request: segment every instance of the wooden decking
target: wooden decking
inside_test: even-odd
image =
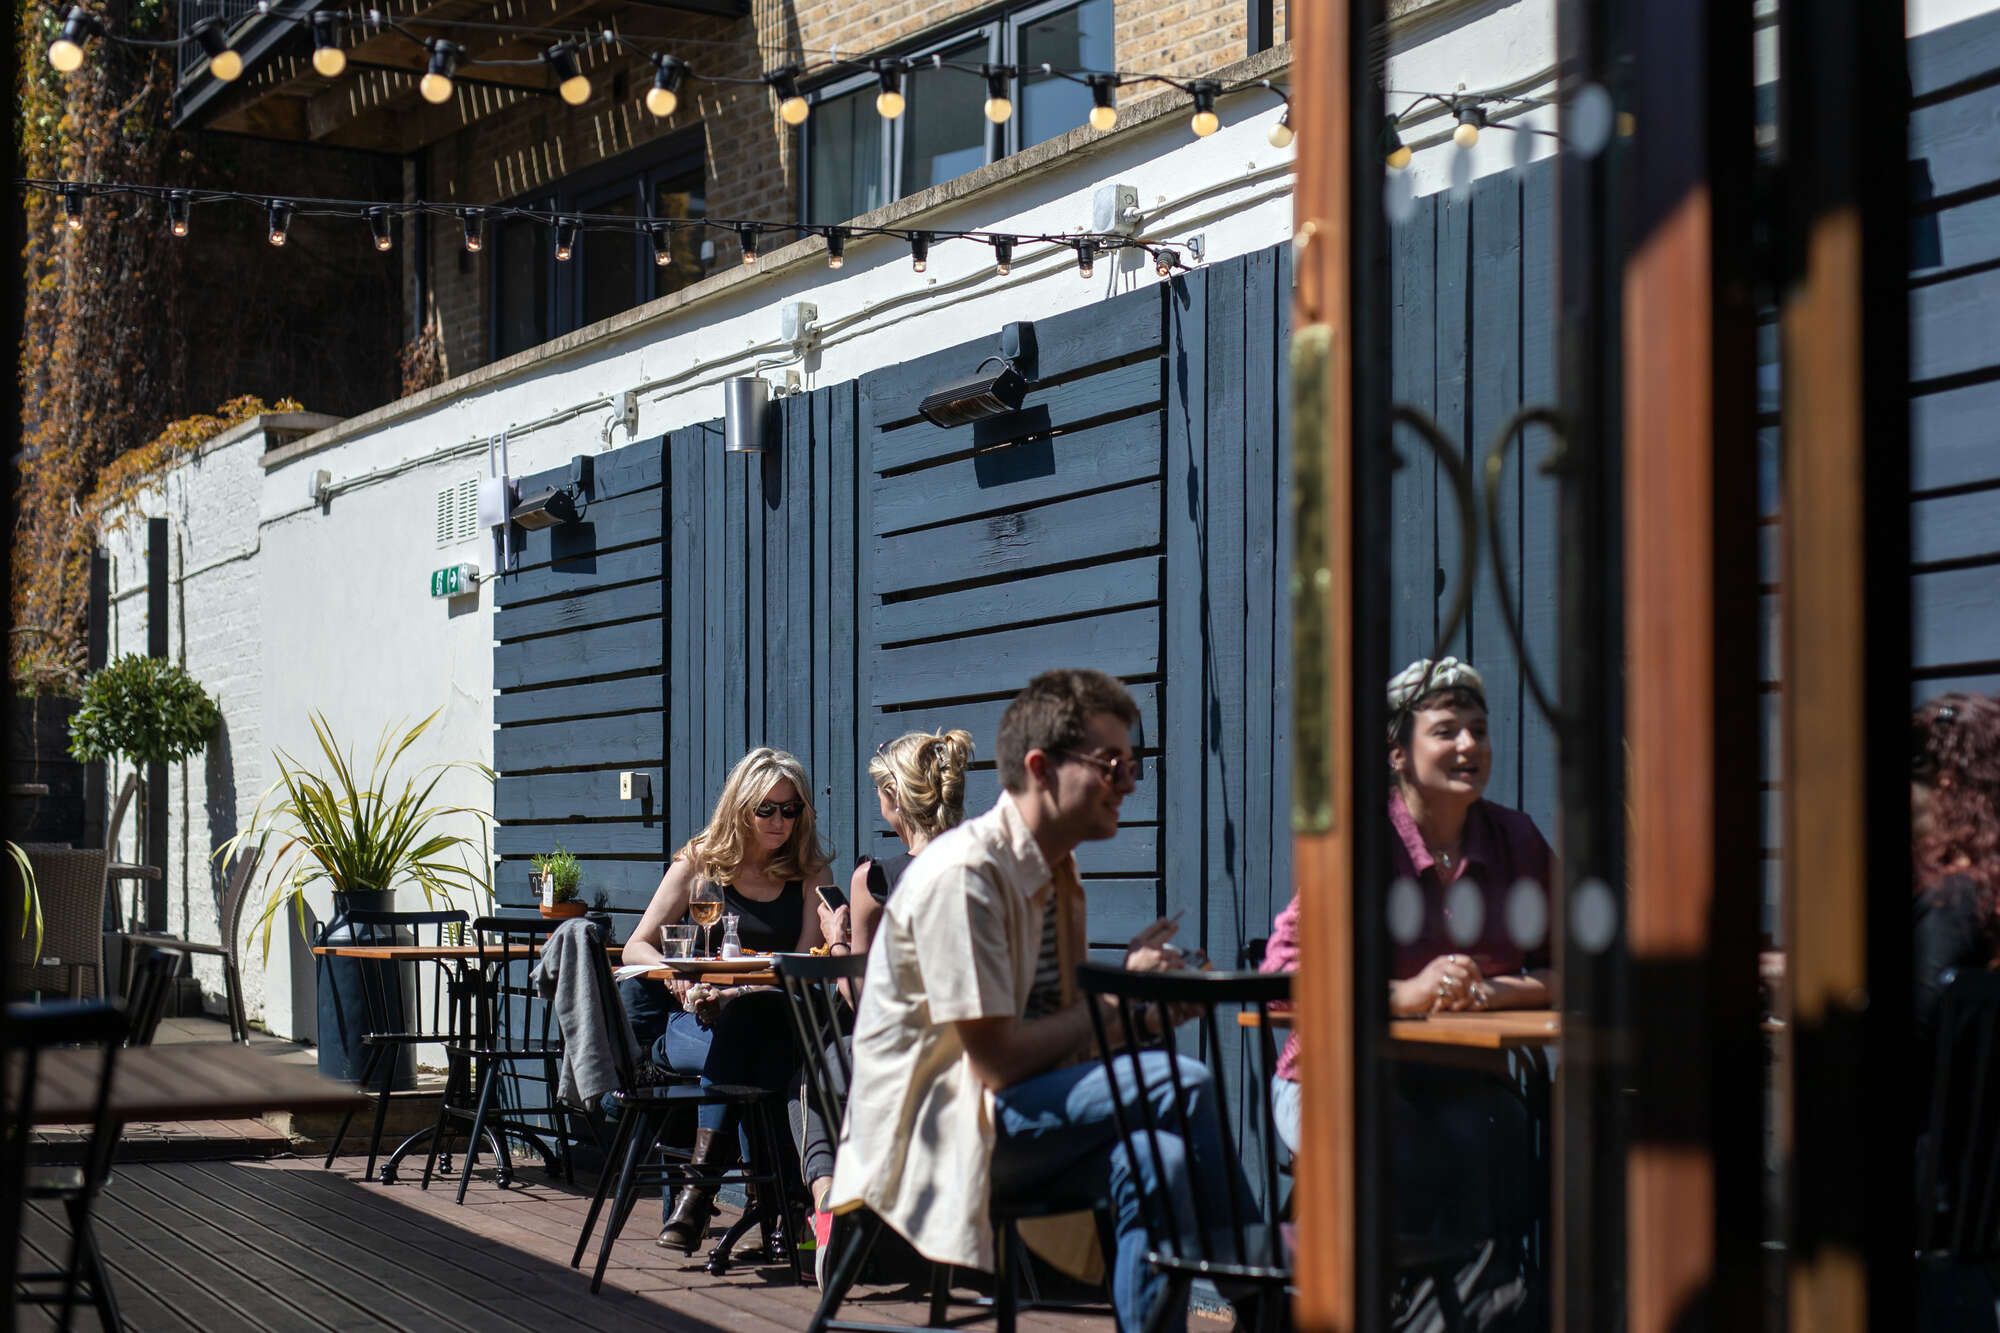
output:
[[[575,1191],[531,1168],[504,1192],[480,1171],[462,1208],[452,1203],[454,1188],[364,1183],[359,1155],[324,1171],[314,1159],[121,1164],[96,1208],[96,1224],[126,1321],[133,1329],[430,1329],[505,1330],[666,1328],[694,1333],[764,1333],[805,1328],[818,1299],[816,1289],[792,1285],[787,1267],[743,1267],[720,1279],[651,1243],[660,1217],[658,1199],[643,1199],[615,1249],[602,1295],[589,1295],[587,1274],[567,1267],[593,1182],[580,1175]],[[895,1324],[922,1324],[927,1310],[908,1289],[866,1288],[844,1310],[848,1317]],[[31,1207],[25,1225],[29,1267],[66,1254],[67,1237],[60,1208]],[[1037,1313],[1022,1317],[1021,1328],[1039,1333],[1110,1333],[1110,1319]],[[52,1327],[39,1312],[22,1309],[22,1329]]]

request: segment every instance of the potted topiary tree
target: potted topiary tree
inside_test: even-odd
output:
[[[533,873],[539,876],[540,913],[547,918],[566,918],[584,914],[587,909],[580,890],[581,867],[575,856],[557,843],[554,852],[532,857]]]
[[[122,760],[136,767],[140,782],[136,800],[141,856],[147,844],[145,775],[150,764],[178,762],[205,748],[220,722],[219,708],[202,687],[185,669],[168,659],[128,654],[110,663],[84,680],[81,705],[70,721],[70,755],[86,763]]]
[[[335,917],[315,943],[337,943],[350,939],[349,912],[393,910],[396,887],[407,883],[422,892],[427,906],[451,906],[453,892],[468,889],[477,900],[490,895],[490,859],[486,842],[486,810],[432,801],[446,773],[462,769],[493,779],[492,769],[470,761],[439,762],[408,775],[397,775],[397,763],[439,716],[436,710],[402,734],[385,727],[365,776],[357,778],[353,757],[336,743],[323,716],[311,717],[325,772],[313,772],[282,750],[275,755],[279,778],[263,795],[246,827],[214,854],[224,862],[241,847],[256,847],[263,900],[251,934],[261,931],[267,960],[275,917],[289,905],[303,934],[307,933],[307,891],[317,884],[332,889]],[[354,1081],[366,1062],[361,1040],[368,1028],[367,993],[360,960],[323,956],[319,997],[319,1067],[327,1076]],[[465,815],[478,821],[478,837],[439,831],[436,820]],[[407,1087],[411,1078],[407,1047],[394,1084]]]

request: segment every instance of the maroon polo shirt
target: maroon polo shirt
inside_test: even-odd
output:
[[[1507,920],[1508,897],[1517,880],[1528,879],[1548,889],[1552,881],[1552,852],[1532,820],[1527,814],[1480,799],[1469,808],[1462,843],[1463,853],[1448,879],[1431,855],[1398,789],[1391,789],[1387,812],[1396,835],[1390,846],[1392,879],[1413,879],[1422,893],[1423,913],[1420,931],[1412,941],[1395,943],[1394,979],[1412,977],[1438,955],[1455,952],[1469,954],[1484,975],[1504,975],[1549,967],[1547,932],[1533,948],[1525,951],[1512,939]],[[1464,944],[1453,936],[1447,904],[1452,886],[1462,879],[1478,887],[1484,917],[1474,943]]]

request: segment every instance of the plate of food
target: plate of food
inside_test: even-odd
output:
[[[704,958],[700,957],[667,959],[665,964],[675,971],[689,975],[701,975],[767,971],[771,968],[773,955],[745,951],[741,956],[732,958]]]

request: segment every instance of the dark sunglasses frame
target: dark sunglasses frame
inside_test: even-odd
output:
[[[1050,752],[1055,756],[1081,760],[1094,766],[1115,785],[1120,782],[1122,773],[1129,773],[1131,780],[1135,785],[1144,779],[1144,759],[1136,753],[1111,759],[1079,750],[1058,750]]]
[[[795,799],[789,802],[777,802],[765,801],[754,807],[752,812],[755,817],[768,818],[777,815],[789,820],[797,820],[806,807],[804,801]]]

